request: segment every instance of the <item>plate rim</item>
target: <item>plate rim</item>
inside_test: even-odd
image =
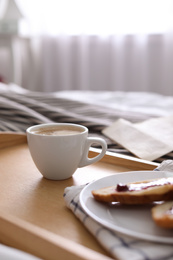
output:
[[[156,178],[157,178],[157,174],[160,175],[164,174],[163,175],[163,178],[166,173],[171,174],[171,172],[167,171],[148,171],[145,170],[141,171],[132,171],[120,172],[113,175],[109,175],[96,180],[90,183],[83,188],[79,196],[79,200],[82,208],[86,214],[87,214],[93,219],[97,222],[105,227],[121,234],[125,235],[142,240],[169,244],[173,244],[173,237],[161,237],[157,235],[144,234],[136,231],[132,232],[132,231],[125,228],[116,226],[116,229],[114,224],[109,223],[109,225],[108,226],[107,221],[103,220],[88,209],[83,200],[83,196],[84,196],[87,190],[88,193],[88,191],[92,186],[101,182],[105,179],[111,179],[113,178],[118,179],[116,178],[120,175],[128,175],[133,174],[137,175],[144,174],[147,172],[148,174],[152,173],[156,174]],[[153,177],[148,177],[151,179],[153,179]]]

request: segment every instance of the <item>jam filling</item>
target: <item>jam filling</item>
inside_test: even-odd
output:
[[[117,183],[116,191],[120,192],[124,191],[122,192],[127,191],[129,190],[129,189],[127,185],[125,184],[119,183],[118,185]]]
[[[169,185],[173,185],[173,177],[168,177],[170,178],[163,178],[156,180],[155,180],[148,182],[140,183],[124,184],[121,183],[117,184],[116,189],[116,191],[120,192],[124,192],[137,191],[143,190],[154,187],[158,186]],[[173,212],[173,209],[172,210]]]

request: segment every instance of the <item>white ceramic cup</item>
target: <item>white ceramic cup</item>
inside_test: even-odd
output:
[[[107,145],[104,139],[95,137],[88,137],[88,129],[81,125],[65,123],[52,123],[48,124],[42,124],[29,127],[26,131],[27,135],[28,144],[31,155],[34,162],[40,172],[45,178],[53,180],[61,180],[65,179],[70,178],[77,169],[78,168],[86,166],[96,162],[100,160],[104,155],[106,153]],[[101,151],[98,155],[93,158],[88,158],[89,149],[93,143],[96,143],[102,147]]]

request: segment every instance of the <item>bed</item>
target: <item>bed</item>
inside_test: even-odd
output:
[[[43,123],[58,122],[67,122],[81,124],[89,127],[89,136],[98,136],[103,138],[106,140],[108,147],[108,151],[120,154],[134,157],[135,156],[121,146],[102,134],[102,130],[107,126],[111,125],[115,121],[120,118],[126,119],[133,123],[143,121],[150,118],[162,117],[170,115],[173,115],[173,97],[160,95],[161,94],[143,92],[95,91],[63,91],[51,93],[32,92],[14,84],[8,84],[0,83],[0,132],[8,132],[25,133],[27,128],[32,125]],[[2,247],[0,250],[0,256],[9,259],[35,259],[25,255],[21,252],[16,252],[14,248]],[[173,152],[172,152],[154,160],[158,163],[166,159],[173,159]]]
[[[34,92],[24,89],[20,86],[13,84],[8,84],[0,83],[0,131],[4,132],[22,132],[24,133],[29,126],[42,123],[57,122],[67,122],[81,124],[89,127],[89,136],[98,136],[102,137],[106,140],[108,147],[108,151],[114,152],[127,155],[134,156],[128,151],[105,136],[101,132],[105,127],[110,125],[119,118],[127,119],[131,122],[140,122],[150,118],[172,115],[173,113],[173,97],[169,96],[164,96],[159,94],[146,92],[95,91],[61,91],[52,93]],[[166,159],[173,159],[173,154],[172,152],[154,160],[160,162]]]

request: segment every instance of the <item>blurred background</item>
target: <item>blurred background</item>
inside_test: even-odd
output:
[[[173,95],[173,0],[52,0],[0,0],[0,81],[7,83],[15,83],[29,90],[36,91],[51,92],[65,90],[90,90],[99,91],[103,90],[118,91],[127,91],[154,92],[166,95]]]

